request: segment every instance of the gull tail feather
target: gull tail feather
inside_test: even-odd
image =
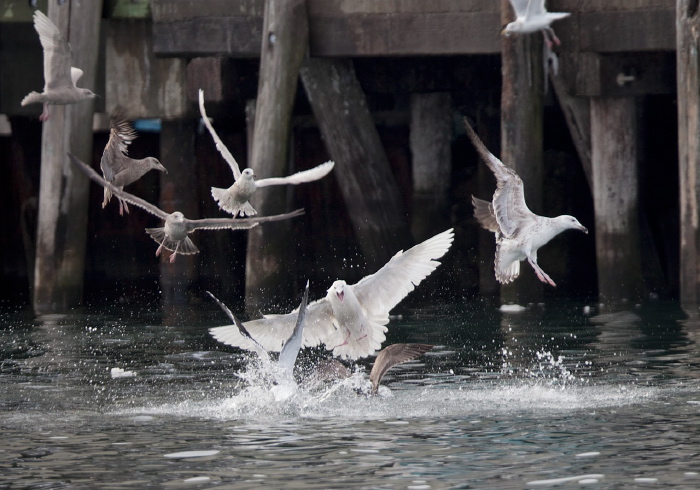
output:
[[[189,255],[199,253],[198,249],[190,239],[189,237],[185,237],[185,239],[179,242],[171,239],[165,234],[165,230],[162,226],[161,228],[146,228],[146,232],[160,245],[162,244],[163,248],[173,252],[177,251],[178,254],[185,255]]]
[[[251,206],[249,202],[239,203],[235,201],[228,189],[212,187],[211,192],[212,196],[221,209],[231,214],[235,217],[240,213],[243,216],[252,216],[257,214],[256,210]]]
[[[21,106],[25,106],[29,104],[38,103],[43,103],[44,101],[44,95],[35,91],[32,91],[22,99],[21,104]]]

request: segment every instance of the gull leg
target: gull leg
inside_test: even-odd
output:
[[[559,39],[556,35],[553,29],[554,28],[548,27],[550,28],[546,28],[546,30],[551,37],[552,42],[557,46],[561,44],[560,40]]]
[[[156,254],[156,258],[157,257],[161,254],[163,249],[164,249],[164,243],[166,239],[165,236],[163,240],[160,244],[157,250],[155,256]]]
[[[533,268],[539,280],[545,283],[547,283],[556,288],[556,284],[553,281],[539,266],[535,260],[528,258],[528,261]]]
[[[180,242],[178,242],[175,248],[175,249],[171,255],[169,261],[170,263],[174,263],[175,259],[176,259],[177,251],[179,247]]]
[[[348,340],[351,334],[349,331],[348,334],[345,339],[342,343],[334,347],[335,348],[343,346],[348,344]]]
[[[43,111],[39,118],[42,122],[46,121],[49,117],[49,107],[48,103],[44,103],[43,106]]]

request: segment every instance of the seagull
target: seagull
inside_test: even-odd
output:
[[[241,172],[236,161],[216,133],[205,111],[203,90],[199,89],[199,107],[203,122],[213,138],[217,149],[229,165],[233,173],[235,182],[227,189],[212,187],[211,192],[213,197],[218,204],[220,208],[236,217],[240,214],[242,216],[252,216],[258,213],[251,205],[249,201],[257,188],[278,185],[295,185],[319,180],[330,172],[334,166],[334,161],[329,161],[311,169],[299,172],[287,177],[279,178],[270,178],[257,180],[252,169],[246,168]]]
[[[128,157],[128,146],[138,136],[129,122],[124,116],[121,110],[117,110],[110,118],[110,138],[103,152],[100,164],[105,181],[109,182],[120,190],[139,179],[152,168],[167,173],[166,169],[155,157],[149,157],[137,160]],[[102,207],[105,208],[112,196],[111,191],[105,186]],[[117,197],[119,204],[119,213],[129,212],[126,202]]]
[[[454,236],[453,230],[449,229],[413,247],[405,252],[400,251],[377,272],[364,278],[354,285],[349,285],[343,280],[336,280],[328,290],[326,297],[309,304],[303,339],[303,346],[315,346],[323,343],[334,355],[343,359],[355,359],[368,356],[380,348],[385,339],[390,310],[441,264],[437,261],[450,249]],[[266,315],[261,319],[245,322],[245,327],[261,346],[270,351],[279,351],[293,329],[297,311],[280,315]],[[255,345],[241,333],[235,325],[210,328],[210,332],[219,342],[249,350],[255,349]]]
[[[186,255],[196,254],[200,252],[187,235],[198,229],[218,230],[223,229],[248,229],[258,225],[259,223],[283,220],[304,214],[303,208],[289,213],[266,217],[243,219],[221,218],[190,220],[178,211],[169,214],[155,206],[127,192],[120,189],[106,181],[90,167],[69,153],[70,158],[87,176],[107,189],[118,198],[141,208],[163,220],[165,226],[158,228],[146,228],[146,231],[159,245],[155,256],[160,256],[163,248],[173,252],[168,260],[173,263],[177,254]]]
[[[506,25],[501,33],[507,36],[513,33],[530,33],[542,30],[544,38],[546,44],[551,48],[552,43],[559,45],[560,41],[551,27],[551,23],[556,20],[562,19],[571,15],[570,13],[558,12],[547,12],[545,5],[545,0],[509,0],[516,15],[516,20]]]
[[[377,356],[370,374],[370,379],[372,386],[371,394],[377,394],[380,382],[382,378],[393,366],[412,360],[429,351],[434,347],[433,345],[416,343],[401,343],[388,346],[381,350]]]
[[[71,48],[60,32],[56,25],[38,9],[34,14],[34,26],[39,36],[44,53],[44,72],[45,84],[43,93],[32,91],[20,102],[22,106],[34,103],[43,103],[43,111],[40,117],[40,121],[46,121],[49,117],[49,104],[56,104],[62,105],[75,103],[98,96],[88,89],[75,87],[77,82],[83,74],[83,70],[71,66]]]
[[[516,172],[506,166],[485,147],[465,118],[464,120],[468,135],[481,157],[496,177],[497,188],[490,203],[472,196],[472,202],[475,208],[475,216],[482,227],[496,234],[495,274],[497,281],[503,284],[509,283],[516,279],[520,272],[520,261],[527,259],[540,281],[556,286],[555,282],[537,265],[537,250],[566,229],[573,229],[588,233],[587,229],[573,216],[563,215],[553,218],[536,215],[527,206],[524,196],[523,182]]]
[[[291,377],[295,363],[302,345],[304,323],[307,311],[309,284],[308,280],[307,282],[300,306],[296,309],[297,313],[295,325],[291,334],[282,347],[278,358],[277,365],[280,369],[283,375]],[[269,353],[263,346],[254,339],[242,323],[236,318],[228,307],[211,293],[207,292],[234,323],[240,334],[252,342],[255,347],[255,351],[259,356],[269,360]]]

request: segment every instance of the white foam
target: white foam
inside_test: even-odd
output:
[[[527,308],[524,306],[516,304],[510,304],[506,305],[501,305],[499,309],[501,312],[512,313],[518,313],[526,310]]]
[[[166,454],[163,456],[167,458],[182,459],[191,458],[206,457],[216,455],[221,451],[215,450],[200,450],[198,451],[186,451]]]
[[[588,475],[583,475],[567,477],[552,479],[542,480],[538,480],[527,482],[527,486],[551,486],[558,485],[562,483],[575,482],[587,481],[592,480],[599,480],[605,477],[603,474],[586,474]]]

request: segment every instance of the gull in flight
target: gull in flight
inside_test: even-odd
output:
[[[236,217],[240,214],[242,216],[251,216],[257,214],[256,210],[252,207],[249,201],[257,188],[275,185],[295,185],[319,180],[330,172],[334,166],[334,161],[329,161],[311,169],[299,172],[287,177],[261,179],[257,180],[252,169],[246,168],[241,172],[236,161],[216,133],[205,111],[203,90],[199,89],[199,107],[203,122],[213,138],[217,149],[229,165],[233,173],[235,182],[227,189],[211,187],[212,196],[217,202],[220,208]]]
[[[303,208],[290,213],[266,217],[243,219],[221,218],[189,220],[179,211],[168,213],[149,203],[125,191],[119,189],[105,180],[90,167],[69,153],[70,159],[91,179],[106,188],[118,198],[143,209],[164,221],[164,226],[157,228],[146,228],[146,232],[160,245],[155,253],[158,257],[164,248],[172,252],[169,261],[173,263],[177,254],[186,255],[196,254],[200,252],[188,236],[192,232],[199,229],[215,230],[226,229],[249,229],[261,223],[287,219],[304,214]]]
[[[436,261],[450,249],[454,236],[453,230],[449,229],[413,247],[405,252],[400,251],[377,272],[364,278],[354,285],[349,285],[343,280],[335,281],[328,290],[326,297],[309,304],[303,338],[303,346],[315,346],[323,343],[328,350],[332,350],[334,356],[346,359],[355,359],[368,356],[380,348],[385,339],[386,325],[389,321],[389,312],[424,279],[434,271],[441,262]],[[279,351],[293,330],[297,313],[293,312],[280,315],[266,315],[261,319],[244,323],[245,329],[268,351]],[[219,342],[249,350],[256,348],[255,344],[234,325],[211,328],[210,332]]]
[[[560,41],[551,27],[551,23],[556,20],[562,19],[571,15],[570,13],[558,12],[547,12],[545,5],[545,0],[509,0],[516,15],[516,20],[506,25],[502,32],[506,37],[512,33],[530,33],[538,31],[542,31],[546,45],[551,48],[552,43],[559,45]]]
[[[128,146],[138,136],[121,111],[117,110],[110,118],[110,138],[103,152],[100,164],[103,174],[104,180],[121,190],[126,186],[136,181],[151,169],[155,169],[167,173],[165,168],[155,157],[149,157],[142,159],[133,159],[128,156]],[[106,207],[112,196],[110,189],[105,186],[102,207]],[[118,197],[120,215],[130,212],[126,203]]]
[[[520,261],[527,259],[540,281],[556,286],[555,282],[537,265],[537,250],[560,233],[568,229],[578,230],[587,233],[587,229],[573,216],[563,215],[553,218],[536,215],[527,206],[524,196],[523,182],[519,176],[491,153],[481,141],[465,118],[464,122],[469,136],[481,157],[496,177],[497,188],[490,203],[472,196],[472,202],[475,208],[475,216],[482,227],[494,233],[496,237],[495,274],[497,281],[504,284],[510,283],[517,278],[520,272]]]
[[[43,111],[39,120],[46,121],[49,117],[49,104],[65,105],[96,97],[91,90],[84,88],[78,88],[76,84],[83,74],[83,70],[71,66],[72,55],[70,46],[61,34],[58,28],[45,14],[37,10],[34,14],[34,27],[39,35],[44,54],[44,71],[45,85],[42,93],[31,91],[21,102],[22,106],[34,103],[43,103]]]
[[[372,385],[371,394],[378,394],[379,384],[382,378],[393,366],[410,361],[429,351],[434,347],[433,345],[416,343],[400,343],[390,345],[381,350],[377,356],[370,374],[370,381]]]

